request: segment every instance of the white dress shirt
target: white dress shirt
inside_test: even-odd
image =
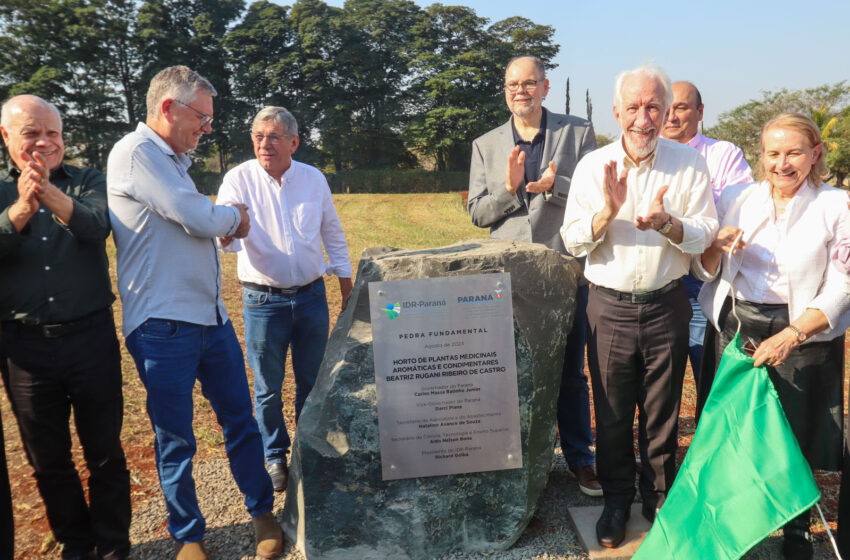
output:
[[[840,242],[839,230],[842,223],[850,218],[845,191],[824,185],[814,188],[807,183],[796,195],[783,214],[787,226],[778,249],[781,253],[780,271],[785,277],[790,321],[796,320],[808,307],[824,312],[831,328],[809,338],[806,342],[830,340],[843,333],[850,325],[850,278],[829,263],[832,249]],[[741,280],[743,255],[750,250],[755,236],[773,216],[773,204],[769,182],[729,186],[724,189],[717,206],[721,226],[731,225],[742,228],[747,249],[723,256],[719,270],[711,275],[702,267],[699,255],[692,257],[693,274],[705,282],[699,294],[699,302],[705,314],[717,328],[721,310],[732,285],[738,290]]]
[[[561,233],[568,251],[576,257],[587,255],[585,275],[591,283],[624,292],[641,293],[659,289],[689,272],[690,254],[701,254],[714,237],[718,224],[705,160],[697,151],[685,145],[661,139],[653,155],[637,165],[624,151],[621,138],[615,142],[588,154],[579,162],[573,175]],[[604,209],[604,166],[610,161],[618,162],[618,176],[624,168],[628,169],[626,199],[615,218],[597,241],[593,240],[592,223],[594,215]],[[683,241],[676,245],[656,230],[641,231],[635,225],[637,216],[646,217],[660,187],[670,186],[663,199],[665,211],[680,220],[683,226]]]
[[[742,254],[740,267],[733,284],[736,298],[755,303],[776,304],[788,303],[787,263],[799,256],[794,254],[789,254],[789,247],[793,244],[789,238],[790,232],[790,223],[788,218],[793,212],[795,206],[799,204],[805,189],[809,188],[806,182],[788,203],[784,213],[777,218],[772,200],[768,199],[765,205],[766,219],[752,234],[745,250]]]
[[[237,275],[241,281],[282,288],[305,286],[325,274],[349,279],[352,274],[347,245],[327,181],[323,174],[316,168],[293,160],[288,170],[284,173],[280,184],[263,169],[255,158],[233,168],[225,176],[217,198],[217,204],[243,203],[249,207],[251,230],[246,238],[234,241],[225,251],[238,251]],[[322,249],[323,244],[330,262],[326,264]]]

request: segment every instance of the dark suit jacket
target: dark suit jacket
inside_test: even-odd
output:
[[[514,146],[511,120],[476,139],[473,144],[470,174],[468,209],[474,224],[480,227],[489,227],[491,238],[541,243],[565,255],[566,250],[560,234],[572,173],[579,159],[596,148],[595,135],[590,121],[573,116],[547,112],[547,122],[543,157],[541,163],[541,172],[547,168],[550,161],[554,161],[557,171],[553,189],[549,192],[532,196],[528,205],[520,198],[520,191],[511,196],[505,189],[506,168],[508,156]]]

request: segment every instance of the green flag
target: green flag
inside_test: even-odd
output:
[[[634,560],[695,559],[738,559],[757,543],[795,517],[814,505],[821,497],[811,471],[790,428],[766,368],[753,366],[753,360],[741,350],[740,334],[726,348],[690,448],[665,502]]]

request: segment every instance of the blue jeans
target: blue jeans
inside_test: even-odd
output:
[[[588,299],[588,286],[580,286],[577,291],[575,315],[573,326],[568,336],[557,407],[557,419],[561,442],[561,447],[570,469],[574,470],[594,463],[594,456],[589,448],[593,441],[590,419],[590,403],[587,377],[584,372],[585,348],[588,328],[586,311]]]
[[[200,382],[203,395],[210,403],[222,428],[231,471],[244,499],[247,510],[253,516],[272,511],[274,498],[271,481],[263,465],[262,446],[256,422],[253,417],[242,351],[230,321],[221,326],[204,326],[180,321],[150,318],[127,337],[126,342],[147,392],[147,409],[155,434],[155,453],[158,472],[169,516],[168,529],[174,539],[181,543],[201,541],[204,535],[205,521],[199,509],[192,472],[192,459],[197,448],[192,428],[193,412],[193,390],[196,380]]]
[[[291,444],[282,411],[282,391],[287,350],[291,345],[293,370],[295,378],[295,417],[296,423],[306,399],[315,383],[328,339],[329,315],[324,283],[321,278],[299,293],[290,295],[276,294],[243,288],[243,310],[246,351],[248,362],[254,373],[254,407],[263,443],[266,461],[270,464],[285,462]]]
[[[688,274],[682,278],[686,288],[693,313],[689,326],[689,348],[688,353],[693,373],[695,384],[698,384],[699,371],[702,359],[703,349],[703,345],[707,324],[707,319],[703,313],[697,298],[703,283],[692,275]]]

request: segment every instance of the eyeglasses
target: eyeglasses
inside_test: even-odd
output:
[[[201,117],[201,127],[207,126],[213,122],[214,118],[213,116],[202,112],[179,100],[175,99],[173,101],[182,105],[190,109],[194,112]]]
[[[538,85],[543,80],[526,80],[522,82],[510,82],[505,84],[504,87],[505,91],[509,93],[516,93],[522,89],[530,93],[532,93],[537,89]]]
[[[284,135],[270,134],[266,135],[259,133],[251,133],[251,137],[253,141],[257,144],[261,144],[263,140],[267,140],[271,145],[277,145],[281,143],[285,138],[289,138],[289,135]]]

